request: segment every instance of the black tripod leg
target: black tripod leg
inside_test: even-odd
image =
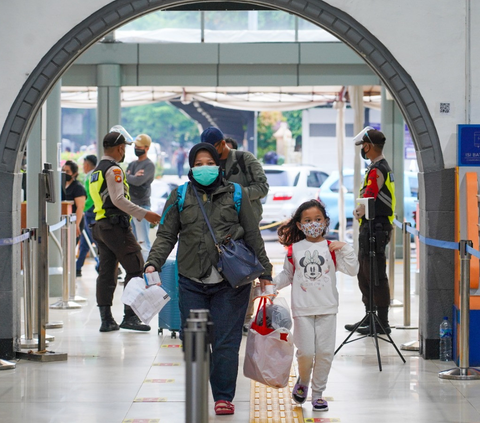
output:
[[[367,313],[360,322],[357,323],[357,324],[351,332],[338,348],[335,350],[334,355],[346,344],[350,342],[351,342],[364,338],[365,336],[357,338],[351,341],[349,341],[349,340],[360,326],[368,319],[369,319],[369,313]]]
[[[379,325],[382,329],[384,333],[388,338],[388,340],[389,341],[385,340],[386,341],[392,344],[400,357],[405,364],[407,362],[397,347],[390,335],[385,329],[383,325],[379,319],[378,316],[375,316],[377,321]],[[379,338],[382,339],[384,338]]]

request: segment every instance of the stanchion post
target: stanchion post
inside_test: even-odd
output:
[[[408,222],[404,222],[403,227],[403,252],[404,274],[404,326],[410,326],[411,321],[411,300],[410,296],[411,280],[411,255],[410,234],[406,229],[412,225]]]
[[[69,291],[69,301],[74,302],[84,302],[87,300],[84,298],[76,295],[76,255],[75,253],[77,241],[76,226],[76,215],[72,214],[70,217],[70,223],[69,230],[70,228],[69,241],[70,248],[69,249]]]
[[[36,240],[37,246],[37,300],[37,312],[38,348],[38,352],[26,353],[18,352],[17,357],[33,360],[46,362],[47,361],[54,361],[67,360],[67,354],[47,351],[46,329],[45,326],[47,318],[48,302],[48,275],[49,271],[48,258],[48,226],[46,220],[46,209],[48,176],[48,164],[45,164],[43,172],[39,174],[38,185],[38,197],[39,201],[38,208],[38,227]]]
[[[404,284],[403,288],[404,302],[404,326],[396,326],[396,329],[418,329],[418,326],[411,326],[411,249],[410,234],[407,229],[412,226],[410,222],[404,222],[402,227],[403,241],[403,268]]]
[[[460,367],[440,372],[438,377],[444,379],[467,380],[480,380],[480,370],[469,367],[469,341],[470,319],[470,253],[467,252],[467,246],[471,248],[473,244],[472,241],[461,240],[459,245],[460,253],[460,324],[459,361]]]
[[[69,300],[69,288],[70,280],[69,273],[71,257],[70,248],[71,248],[70,241],[70,235],[71,231],[70,226],[70,220],[68,215],[66,215],[61,218],[66,220],[66,224],[61,228],[61,239],[62,261],[63,268],[62,289],[62,299],[59,301],[51,305],[50,308],[55,309],[72,309],[81,308],[81,306],[75,302]]]
[[[402,302],[394,298],[395,292],[395,271],[396,249],[396,225],[393,225],[391,234],[391,238],[389,244],[388,272],[389,288],[391,295],[390,307],[400,307],[403,305]]]
[[[184,330],[184,349],[186,365],[186,423],[208,423],[208,391],[209,369],[208,317],[208,310],[191,310],[190,317],[186,321],[187,324]]]
[[[33,339],[33,296],[31,260],[31,245],[30,238],[28,238],[23,241],[23,270],[24,292],[24,339],[21,340],[21,348],[32,348],[37,346],[38,342]],[[30,232],[30,229],[24,229],[22,233]]]

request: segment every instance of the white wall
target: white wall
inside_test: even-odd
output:
[[[302,164],[313,164],[322,168],[322,170],[328,173],[338,169],[338,155],[337,138],[334,136],[324,136],[320,137],[314,136],[310,136],[310,124],[325,124],[336,125],[337,110],[333,109],[317,108],[303,111],[302,116]],[[354,169],[354,157],[355,151],[353,141],[353,136],[345,136],[344,149],[343,168],[350,169]],[[380,124],[381,120],[380,111],[370,109],[370,122]],[[353,125],[354,119],[354,111],[351,109],[345,109],[345,125],[349,124]]]
[[[400,1],[370,0],[327,0],[331,5],[343,10],[361,23],[383,43],[412,77],[424,98],[435,122],[442,146],[446,168],[456,165],[456,124],[466,123],[466,95],[465,86],[466,6],[469,0],[404,0]],[[2,61],[0,68],[0,126],[3,126],[11,105],[29,74],[49,49],[73,27],[110,1],[106,0],[21,0],[21,1],[0,1],[0,57]],[[480,93],[480,49],[475,47],[480,35],[480,2],[471,0],[471,29],[473,44],[471,58],[472,79],[472,93]],[[438,111],[439,102],[452,102],[453,108],[451,115],[441,116]],[[476,101],[472,106],[471,123],[480,121],[480,104]]]

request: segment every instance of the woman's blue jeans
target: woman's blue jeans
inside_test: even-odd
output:
[[[228,282],[224,281],[217,284],[206,284],[198,283],[179,275],[179,302],[182,324],[182,328],[185,327],[186,320],[189,316],[191,309],[209,309],[213,323],[213,337],[211,349],[210,372],[210,382],[214,401],[223,400],[232,401],[235,395],[239,360],[239,349],[242,338],[242,329],[248,304],[251,286],[247,285],[237,288],[232,288]]]

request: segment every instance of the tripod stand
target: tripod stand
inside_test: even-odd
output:
[[[346,344],[362,339],[368,336],[372,336],[375,341],[379,370],[382,371],[382,367],[378,338],[393,345],[398,354],[404,363],[406,362],[404,358],[380,320],[378,316],[375,312],[375,308],[373,300],[373,295],[374,285],[379,286],[376,258],[376,239],[373,225],[373,221],[375,217],[374,204],[374,198],[371,197],[363,199],[357,199],[358,202],[365,204],[365,218],[368,222],[369,232],[369,261],[370,273],[369,296],[369,303],[367,313],[360,322],[359,321],[348,336],[336,350],[335,354]],[[350,339],[357,329],[365,323],[368,323],[370,330],[370,334],[364,335],[351,340]],[[381,337],[377,332],[377,323],[388,339]]]

